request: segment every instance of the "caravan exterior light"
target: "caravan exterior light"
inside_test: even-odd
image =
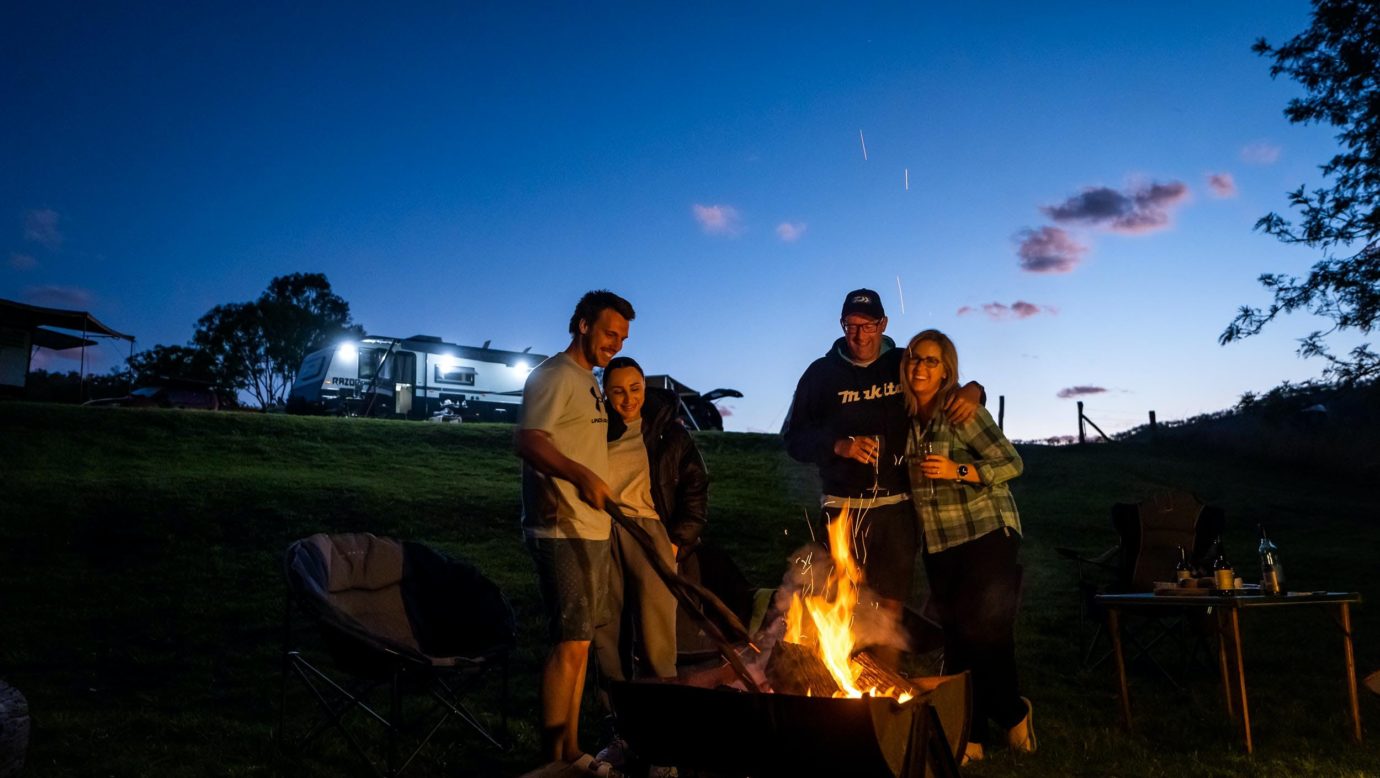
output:
[[[514,369],[523,373],[524,374],[530,373],[532,368],[525,360],[520,360],[514,365]]]
[[[356,346],[352,343],[347,342],[342,344],[338,348],[338,353],[342,358],[351,359],[356,358],[357,354]]]

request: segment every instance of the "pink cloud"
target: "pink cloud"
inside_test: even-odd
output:
[[[1058,205],[1042,207],[1041,210],[1057,222],[1080,224],[1119,233],[1135,234],[1149,232],[1165,228],[1170,224],[1170,210],[1187,199],[1189,191],[1185,183],[1173,181],[1168,183],[1151,183],[1124,192],[1107,187],[1089,187]]]
[[[776,229],[778,235],[783,242],[794,242],[804,235],[808,226],[804,223],[794,222],[782,222]]]
[[[1062,389],[1057,393],[1057,397],[1061,399],[1068,399],[1076,397],[1104,393],[1108,391],[1105,387],[1080,385]]]
[[[741,231],[741,219],[739,213],[734,207],[726,205],[709,205],[693,204],[692,209],[694,217],[704,233],[712,235],[737,236]]]
[[[8,264],[12,269],[19,270],[28,270],[37,267],[37,262],[32,256],[18,253],[11,253]]]
[[[1257,141],[1244,146],[1240,152],[1240,158],[1247,163],[1257,165],[1267,165],[1272,164],[1278,160],[1282,150],[1280,146],[1264,141]]]
[[[1214,173],[1207,176],[1207,181],[1209,189],[1217,198],[1234,198],[1238,192],[1234,177],[1229,173]]]
[[[1035,230],[1029,229],[1023,230],[1015,236],[1020,244],[1017,252],[1020,259],[1020,266],[1024,271],[1037,273],[1065,273],[1074,269],[1082,260],[1089,247],[1075,241],[1065,230],[1057,227],[1046,226]]]
[[[33,209],[25,212],[24,238],[29,241],[38,243],[52,250],[59,248],[64,238],[58,228],[59,215],[56,211],[49,209]]]
[[[86,309],[94,299],[94,295],[89,291],[81,288],[50,285],[27,287],[23,293],[24,300],[35,305],[76,309]]]
[[[980,311],[993,320],[1025,319],[1043,313],[1050,315],[1057,315],[1058,311],[1055,307],[1046,305],[1039,305],[1019,300],[1009,305],[997,302],[982,304]],[[979,312],[979,309],[972,306],[963,306],[958,310],[957,315],[961,316]]]

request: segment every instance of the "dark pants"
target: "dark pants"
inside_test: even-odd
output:
[[[971,741],[980,742],[986,739],[988,718],[1005,730],[1017,725],[1028,711],[1019,694],[1014,641],[1014,625],[1018,604],[1022,571],[1017,559],[1020,537],[1006,528],[940,552],[923,554],[931,592],[929,610],[944,629],[944,674],[971,671],[974,694]]]

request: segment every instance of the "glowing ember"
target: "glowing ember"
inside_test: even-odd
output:
[[[864,575],[852,552],[853,516],[846,504],[838,519],[829,525],[829,546],[833,565],[822,591],[801,590],[794,595],[788,609],[784,641],[809,648],[820,658],[841,690],[833,693],[837,697],[887,696],[896,697],[901,703],[911,699],[912,694],[891,689],[882,692],[873,687],[865,691],[857,687],[857,681],[864,671],[862,665],[852,659],[857,639],[854,629],[854,616]]]

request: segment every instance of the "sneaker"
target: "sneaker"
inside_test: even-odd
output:
[[[1027,707],[1027,715],[1015,726],[1008,730],[1007,736],[1008,744],[1012,751],[1027,753],[1034,753],[1037,749],[1037,741],[1033,726],[1033,706],[1028,698],[1020,697]]]
[[[679,778],[678,768],[671,766],[662,766],[650,765],[647,774],[648,778]]]
[[[632,753],[626,741],[620,736],[616,736],[594,757],[597,761],[606,763],[619,770],[624,769],[631,757]]]

